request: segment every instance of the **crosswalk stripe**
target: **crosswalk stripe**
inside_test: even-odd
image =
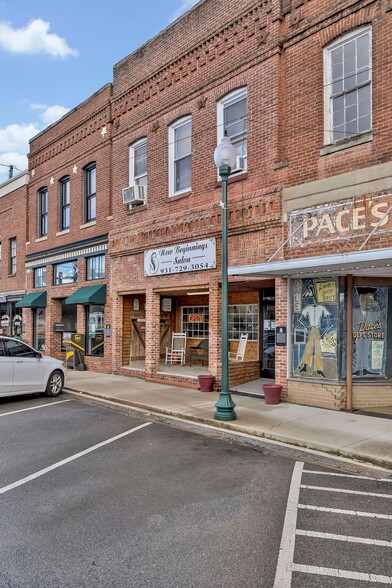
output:
[[[368,496],[382,498],[392,498],[392,494],[386,494],[370,492],[360,491],[345,489],[326,487],[322,487],[309,485],[301,485],[301,488],[305,489],[330,492],[341,493],[351,494],[364,496]]]
[[[303,474],[307,474],[322,475],[327,476],[338,477],[351,478],[371,481],[392,483],[392,478],[381,478],[381,479],[366,477],[368,476],[363,476],[351,474],[347,474],[331,472],[318,471],[314,470],[303,470]]]
[[[342,535],[329,533],[325,533],[314,531],[298,529],[296,531],[297,535],[301,536],[324,539],[328,539],[353,543],[357,543],[385,547],[392,547],[392,541],[388,541],[359,537]]]
[[[319,575],[350,579],[371,582],[376,582],[384,584],[392,584],[392,577],[388,576],[378,575],[338,569],[304,565],[300,564],[293,564],[292,571],[296,572]]]
[[[357,511],[340,509],[310,505],[302,504],[298,504],[298,509],[304,509],[330,513],[335,514],[342,514],[358,516],[383,519],[388,520],[392,520],[392,515],[386,515],[378,513],[374,513]]]

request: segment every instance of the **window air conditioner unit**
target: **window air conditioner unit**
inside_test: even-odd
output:
[[[245,170],[246,168],[246,158],[241,156],[237,156],[236,161],[236,170]]]
[[[145,204],[147,201],[147,186],[139,185],[135,185],[130,187],[125,188],[122,190],[123,198],[123,203],[126,204],[141,203]]]

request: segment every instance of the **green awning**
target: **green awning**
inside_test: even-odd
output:
[[[101,285],[95,285],[82,287],[65,299],[64,303],[68,305],[69,304],[102,304],[106,303],[106,284]]]
[[[47,291],[41,291],[39,292],[31,293],[27,295],[16,303],[15,306],[18,308],[45,308],[47,305]]]

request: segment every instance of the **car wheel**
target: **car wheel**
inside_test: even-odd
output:
[[[58,396],[62,391],[64,383],[64,379],[63,375],[60,371],[56,370],[49,377],[46,389],[46,395],[53,397]]]

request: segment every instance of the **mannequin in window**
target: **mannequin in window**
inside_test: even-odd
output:
[[[368,375],[379,376],[379,372],[371,370],[371,356],[372,338],[367,336],[369,332],[364,330],[364,325],[375,325],[380,324],[381,329],[380,316],[380,308],[375,296],[377,289],[376,287],[357,287],[356,289],[359,299],[360,305],[353,309],[353,331],[362,336],[358,336],[354,338],[356,351],[355,358],[355,365],[353,371],[353,375],[358,376]]]
[[[328,331],[332,325],[331,318],[331,312],[324,306],[315,302],[306,306],[302,309],[299,321],[304,327],[308,335],[308,339],[306,345],[300,364],[299,373],[305,373],[312,363],[313,358],[313,368],[320,377],[325,378],[324,373],[320,340]],[[324,318],[324,327],[321,333],[322,324]]]

